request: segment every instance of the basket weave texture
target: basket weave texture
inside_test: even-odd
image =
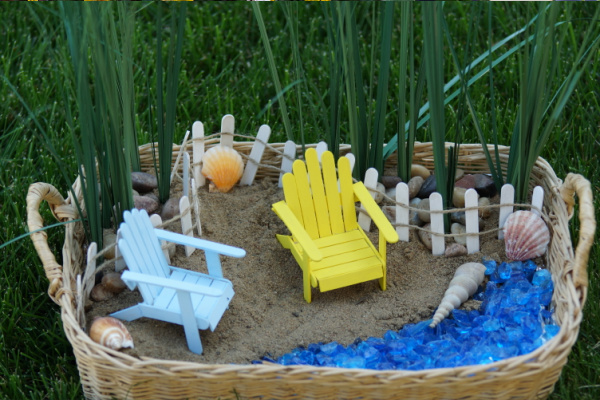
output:
[[[587,293],[587,262],[595,230],[595,220],[590,183],[580,175],[568,174],[563,184],[546,161],[539,158],[533,169],[531,186],[540,185],[545,191],[544,210],[552,236],[546,257],[546,264],[552,275],[555,287],[553,299],[556,319],[561,328],[556,336],[532,353],[484,365],[415,371],[395,370],[383,371],[270,364],[246,365],[224,365],[171,361],[148,358],[139,359],[104,347],[92,341],[77,321],[76,277],[84,268],[84,239],[81,223],[65,224],[65,240],[62,253],[62,265],[58,264],[43,231],[31,235],[49,282],[48,294],[61,308],[61,317],[66,335],[74,350],[85,397],[89,399],[209,399],[213,398],[320,399],[522,399],[545,398],[551,393],[578,335]],[[47,201],[55,217],[60,221],[76,220],[78,216],[72,197],[65,199],[51,184],[33,183],[27,197],[28,224],[31,232],[44,226],[39,211],[41,201]],[[459,165],[467,173],[489,173],[481,144],[464,144],[460,146]],[[284,143],[274,143],[267,147],[256,178],[278,180]],[[433,144],[416,142],[414,148],[414,161],[433,170]],[[575,250],[569,234],[569,221],[573,214],[575,193],[579,199],[579,241]],[[143,171],[153,168],[152,146],[139,147]],[[250,153],[252,142],[237,142],[233,145],[243,156]],[[500,160],[505,171],[509,147],[500,147]],[[386,163],[386,168],[395,168],[396,158],[393,154]],[[350,152],[350,145],[340,145],[340,154]],[[76,182],[73,193],[81,199],[81,189]],[[173,158],[174,162],[180,146],[174,145]],[[207,148],[217,141],[207,140]]]

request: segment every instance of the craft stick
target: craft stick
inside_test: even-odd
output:
[[[183,195],[185,196],[189,196],[189,175],[190,161],[190,157],[188,152],[184,152],[183,161]]]
[[[203,187],[205,184],[205,178],[201,172],[201,164],[205,149],[204,136],[204,128],[202,122],[196,121],[192,126],[193,154],[193,172],[194,178],[199,187]]]
[[[543,205],[544,195],[544,191],[542,187],[540,186],[536,186],[533,191],[532,198],[532,207],[531,211],[537,214],[537,215],[541,215],[541,213]]]
[[[221,139],[220,144],[224,146],[233,147],[233,135],[235,127],[235,120],[232,114],[227,114],[222,118],[221,125]]]
[[[255,140],[248,160],[245,167],[244,172],[240,181],[240,185],[252,185],[254,180],[265,149],[271,133],[271,128],[267,125],[261,125],[257,134],[257,140]]]
[[[479,238],[479,229],[478,200],[478,195],[475,189],[468,189],[465,193],[465,208],[468,208],[465,212],[466,228],[466,233],[474,235],[468,235],[466,239],[467,248],[468,254],[479,252],[480,247]]]
[[[501,205],[499,213],[499,226],[498,239],[504,239],[504,233],[503,228],[508,217],[513,211],[514,198],[515,190],[513,186],[509,184],[502,185],[501,192],[500,203]]]
[[[194,179],[193,180],[192,178],[191,183],[192,202],[194,209],[194,215],[195,217],[198,236],[200,237],[202,236],[202,232],[200,216],[200,203],[199,198]]]
[[[115,270],[116,272],[120,272],[121,270],[125,269],[126,265],[124,258],[123,258],[118,245],[119,240],[122,238],[121,231],[122,230],[118,228],[117,233],[115,245]]]
[[[153,214],[150,216],[150,220],[153,227],[156,228],[162,225],[162,218],[157,214]],[[167,261],[167,264],[170,264],[170,257],[168,249],[166,246],[167,242],[163,240],[161,240],[161,247],[163,250],[163,252]]]
[[[400,241],[409,242],[409,230],[408,226],[409,222],[409,211],[408,207],[409,203],[409,192],[407,184],[403,182],[399,182],[396,187],[396,225],[397,223],[396,230]]]
[[[285,142],[281,166],[281,171],[279,179],[278,187],[283,187],[282,180],[284,174],[292,171],[292,165],[296,157],[296,145],[293,141],[289,140]]]
[[[170,176],[170,182],[172,182],[175,175],[177,171],[180,160],[183,152],[185,152],[185,148],[187,144],[188,136],[189,138],[190,131],[188,130],[185,135],[182,144],[180,148],[175,162]]]
[[[321,157],[324,152],[328,150],[328,147],[326,142],[322,141],[318,143],[317,144],[316,149],[318,157],[319,162],[321,161]]]
[[[372,197],[375,198],[376,194],[377,187],[378,173],[377,169],[373,168],[369,168],[365,173],[365,177],[363,182],[365,186],[369,191]],[[371,217],[365,212],[359,212],[358,222],[362,229],[367,233],[370,229],[371,221]],[[360,209],[362,211],[366,211],[363,205],[361,203]]]
[[[431,238],[432,246],[432,255],[443,255],[445,250],[445,241],[443,236],[444,232],[444,221],[443,214],[435,211],[443,211],[443,201],[440,193],[434,192],[429,196],[430,204],[431,220],[430,224],[432,232]]]
[[[181,219],[182,233],[188,236],[193,237],[193,228],[191,220],[191,212],[189,198],[183,195],[180,200],[180,209]],[[191,246],[185,246],[186,257],[188,257],[194,252],[195,248]]]

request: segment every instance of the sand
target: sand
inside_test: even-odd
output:
[[[410,241],[388,245],[387,291],[380,290],[378,282],[373,281],[327,292],[312,288],[312,303],[306,303],[303,297],[302,272],[290,252],[282,247],[276,239],[275,234],[288,234],[287,228],[270,208],[272,204],[283,199],[283,192],[274,182],[260,181],[249,187],[235,187],[230,193],[209,193],[207,187],[199,188],[203,238],[243,248],[248,254],[242,259],[222,257],[223,276],[232,281],[235,295],[215,331],[200,331],[204,351],[202,355],[196,355],[188,350],[182,326],[144,318],[125,323],[134,340],[135,348],[122,351],[133,356],[214,364],[246,364],[265,356],[276,358],[300,346],[306,346],[311,343],[336,341],[347,346],[357,338],[380,337],[388,330],[398,330],[405,324],[430,319],[457,267],[466,262],[480,261],[483,255],[499,260],[504,256],[504,244],[491,233],[482,237],[481,252],[472,255],[450,258],[433,256],[417,238],[415,232],[411,232]],[[104,302],[93,303],[87,314],[88,320],[131,306],[141,301],[139,291],[126,291]],[[188,258],[179,245],[171,265],[206,272],[202,253],[198,251]],[[497,222],[497,213],[493,212],[491,217],[485,220],[485,229],[491,229]],[[478,302],[471,300],[462,306],[467,309],[478,307]],[[370,235],[372,240],[377,244],[377,231],[373,224]]]

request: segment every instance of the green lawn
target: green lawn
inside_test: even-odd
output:
[[[2,3],[0,35],[0,184],[0,244],[27,232],[25,198],[29,184],[39,181],[53,183],[65,196],[67,186],[77,175],[75,156],[66,122],[64,98],[74,107],[72,89],[65,83],[63,75],[68,66],[60,63],[67,52],[58,6],[53,3]],[[236,131],[254,135],[261,124],[270,124],[275,141],[286,141],[279,107],[270,103],[276,94],[250,4],[241,2],[193,3],[188,11],[177,112],[176,141],[180,142],[194,120],[202,120],[207,132],[217,131],[223,114],[232,113],[236,118]],[[31,241],[26,238],[1,248],[0,264],[0,399],[56,399],[81,398],[82,394],[73,352],[63,332],[59,308],[46,294],[48,283]],[[569,172],[581,173],[591,181],[594,194],[600,193],[600,113],[600,57],[598,53],[582,78],[565,111],[542,153],[562,179]],[[592,247],[589,265],[589,291],[579,338],[551,399],[600,399],[600,246]],[[329,67],[325,60],[328,50],[321,4],[298,4],[299,49],[309,90],[302,93],[304,127],[307,143],[325,139],[327,128],[322,117],[312,114],[309,102],[327,101]],[[153,26],[155,7],[140,8],[135,27],[136,87],[141,88],[136,103],[141,143],[148,141],[148,114],[143,66],[151,62],[156,52]],[[497,114],[501,144],[509,144],[518,98],[518,73],[516,57],[510,57],[494,70]],[[262,7],[282,86],[296,81],[289,37],[282,10],[274,3]],[[521,27],[534,12],[529,4],[494,4],[494,41],[499,40]],[[571,56],[595,4],[569,4],[563,12],[562,19],[576,19],[561,54],[564,68],[571,62]],[[475,3],[448,3],[446,13],[455,43],[462,43],[466,34],[466,17]],[[489,87],[486,78],[473,85],[470,92],[486,133],[489,129]],[[365,61],[365,71],[369,71],[372,28],[376,25],[371,6],[364,4],[359,22]],[[397,73],[392,72],[386,141],[396,133],[397,121],[393,108],[397,101]],[[300,109],[293,90],[287,94],[288,110],[294,131],[298,132]],[[48,240],[59,261],[64,235],[61,227],[48,230]],[[487,21],[475,39],[475,55],[486,50]],[[57,153],[55,159],[38,134],[43,130]],[[455,105],[451,105],[447,111],[448,131],[452,130]],[[478,141],[474,130],[468,128],[463,141],[469,143]],[[417,131],[417,141],[429,141],[431,136],[425,128]],[[446,61],[447,79],[456,73],[449,54]],[[47,224],[55,222],[46,206],[42,206],[42,214]],[[579,222],[573,217],[572,234],[576,244]],[[392,71],[397,71],[398,57],[393,51]],[[597,195],[595,201],[597,215],[600,207]],[[342,125],[342,142],[346,136]]]

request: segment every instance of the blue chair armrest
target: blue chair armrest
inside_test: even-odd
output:
[[[246,256],[246,251],[240,248],[227,245],[193,237],[173,232],[155,228],[154,231],[156,235],[159,239],[182,245],[195,247],[195,248],[207,251],[215,252],[222,255],[240,258]]]

